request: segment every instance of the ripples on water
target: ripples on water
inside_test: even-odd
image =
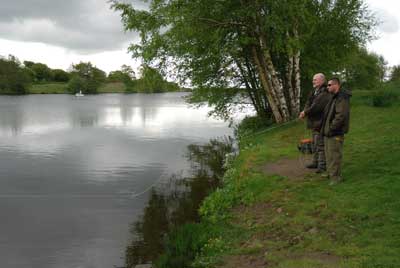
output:
[[[184,94],[174,93],[153,95],[128,95],[116,94],[88,96],[81,98],[65,95],[24,96],[16,97],[0,97],[0,212],[2,216],[0,223],[0,254],[1,266],[10,268],[87,267],[106,268],[124,264],[124,251],[129,241],[129,226],[142,212],[149,198],[149,192],[137,195],[155,184],[161,184],[177,171],[187,172],[189,165],[184,156],[188,144],[204,144],[211,138],[230,135],[231,131],[224,122],[206,117],[207,109],[189,109],[181,98]]]

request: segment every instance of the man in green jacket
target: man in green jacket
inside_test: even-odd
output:
[[[324,74],[320,73],[314,75],[312,83],[313,83],[313,89],[310,93],[306,102],[304,110],[300,113],[299,118],[303,119],[303,118],[307,117],[307,128],[312,130],[313,144],[313,162],[309,164],[305,167],[313,169],[317,169],[317,173],[321,173],[326,170],[326,165],[324,149],[324,141],[320,134],[321,129],[323,113],[326,106],[329,102],[331,98],[331,95],[328,91],[326,87],[326,82]]]
[[[331,185],[338,183],[342,180],[341,174],[341,170],[343,150],[344,136],[349,130],[350,108],[350,101],[351,93],[342,89],[340,81],[338,78],[332,78],[328,83],[328,90],[333,96],[325,110],[322,125],[322,133],[324,138],[324,142],[327,165],[327,173],[323,176],[331,178]]]

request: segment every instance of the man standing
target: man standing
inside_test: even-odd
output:
[[[312,130],[313,144],[313,162],[307,165],[306,168],[317,169],[317,173],[323,173],[326,169],[326,165],[324,149],[324,141],[320,133],[322,124],[322,119],[325,108],[331,99],[331,95],[328,91],[325,84],[325,77],[323,73],[319,73],[314,75],[312,83],[313,83],[313,90],[310,94],[305,105],[304,111],[300,112],[299,118],[304,119],[302,118],[307,117],[307,128]]]
[[[328,83],[328,90],[333,96],[324,112],[322,127],[322,132],[324,139],[326,157],[327,167],[327,172],[326,176],[331,179],[331,185],[334,185],[342,180],[341,173],[341,168],[343,151],[344,135],[349,131],[350,105],[350,101],[351,93],[341,89],[340,79],[336,78],[332,78]]]

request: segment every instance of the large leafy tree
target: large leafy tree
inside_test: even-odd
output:
[[[68,85],[69,90],[74,93],[81,91],[84,93],[94,94],[97,93],[97,90],[100,85],[105,82],[106,78],[106,73],[98,68],[94,66],[89,62],[81,62],[77,64],[73,64],[71,72],[72,78]]]
[[[17,58],[11,55],[8,58],[0,57],[0,94],[23,94],[27,93],[29,87],[32,79],[26,67],[22,66]]]
[[[353,89],[362,89],[373,90],[378,88],[384,80],[387,67],[386,66],[387,64],[382,56],[376,55],[378,54],[368,52],[365,48],[361,48],[348,58],[348,60],[345,65],[345,69],[343,73],[343,77],[346,82],[346,86],[347,86]]]
[[[54,80],[53,79],[53,75],[52,71],[46,64],[40,63],[35,63],[29,67],[33,72],[35,75],[35,80],[38,81],[46,81],[46,82]]]
[[[61,69],[53,69],[52,72],[52,77],[55,82],[68,82],[70,78],[70,74],[67,72]]]
[[[301,74],[308,76],[315,71],[330,71],[340,68],[343,60],[349,53],[370,38],[370,32],[373,22],[362,0],[263,0],[219,0],[149,0],[149,8],[145,10],[136,9],[131,5],[114,0],[111,7],[121,12],[125,29],[140,32],[141,43],[131,45],[130,49],[135,57],[140,57],[149,65],[156,65],[164,71],[171,70],[181,82],[189,82],[197,90],[208,93],[204,97],[219,95],[223,101],[217,101],[222,113],[229,112],[230,103],[239,103],[237,95],[250,99],[251,103],[260,115],[272,114],[276,122],[281,123],[289,120],[297,115],[300,109],[301,83]],[[224,92],[216,94],[209,94],[212,89]],[[226,87],[233,89],[225,91]],[[235,91],[240,94],[230,94]]]

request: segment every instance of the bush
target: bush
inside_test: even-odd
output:
[[[258,116],[248,116],[243,119],[238,126],[235,127],[235,135],[238,139],[239,140],[245,136],[249,135],[258,131],[262,129],[264,129],[270,126],[273,122],[272,118],[266,118]]]
[[[0,58],[0,94],[26,94],[29,86],[31,82],[31,78],[27,69],[21,67],[18,61],[14,59],[7,60],[7,59]]]
[[[386,107],[390,106],[399,99],[399,93],[394,91],[394,90],[387,89],[385,90],[378,90],[374,92],[373,93],[370,98],[370,104],[375,107]]]
[[[69,92],[74,94],[81,91],[84,93],[86,93],[86,81],[82,78],[76,75],[70,79],[70,80],[67,86],[67,88]]]

